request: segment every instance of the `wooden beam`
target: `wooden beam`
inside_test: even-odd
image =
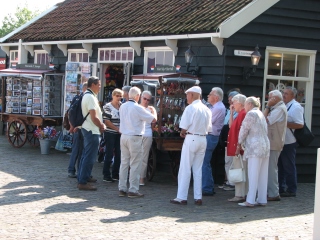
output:
[[[130,48],[131,46],[136,52],[139,57],[141,54],[141,49],[140,44],[141,46],[141,41],[129,41]]]

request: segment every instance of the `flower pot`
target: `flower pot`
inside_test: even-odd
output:
[[[40,144],[41,154],[49,154],[50,152],[51,141],[48,139],[39,139]]]

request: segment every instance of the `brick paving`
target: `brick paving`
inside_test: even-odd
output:
[[[245,208],[226,201],[235,193],[216,189],[217,194],[213,197],[203,197],[203,206],[197,206],[193,204],[193,191],[190,187],[188,205],[182,206],[170,204],[168,199],[175,198],[177,187],[168,172],[163,170],[156,173],[155,179],[139,189],[146,197],[138,199],[130,199],[126,197],[118,197],[117,183],[103,183],[102,178],[102,164],[96,163],[92,174],[98,179],[96,192],[79,191],[76,187],[76,180],[67,178],[67,168],[69,156],[65,153],[51,149],[49,155],[40,155],[40,148],[33,148],[26,143],[21,149],[15,149],[9,144],[5,136],[0,136],[0,239],[218,239],[275,239],[276,235],[280,239],[312,239],[315,184],[299,184],[297,198],[284,198],[279,202],[271,202],[265,207]]]

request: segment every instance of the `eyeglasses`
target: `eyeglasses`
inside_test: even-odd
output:
[[[143,96],[143,100],[145,100],[149,102],[152,100],[144,97]]]

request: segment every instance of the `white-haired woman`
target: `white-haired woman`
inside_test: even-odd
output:
[[[240,152],[241,146],[245,146],[244,157],[248,162],[248,178],[249,190],[247,194],[246,201],[238,204],[241,206],[250,207],[257,205],[265,206],[267,202],[268,167],[269,161],[270,145],[268,137],[267,124],[266,120],[263,114],[260,110],[260,102],[258,98],[254,97],[249,97],[246,99],[245,106],[246,116],[242,123],[238,139],[237,150],[236,154]],[[257,191],[258,192],[257,199],[256,197]]]

